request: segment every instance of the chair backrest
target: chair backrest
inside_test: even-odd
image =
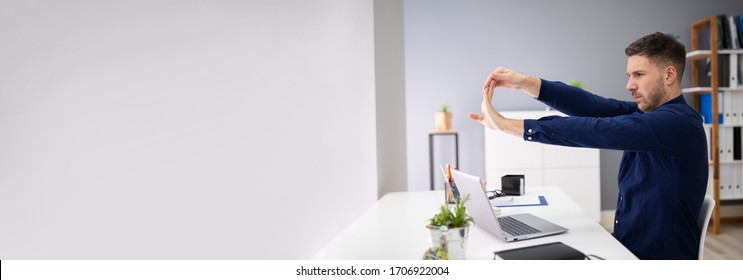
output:
[[[707,231],[709,223],[715,204],[714,199],[708,196],[705,196],[701,210],[697,220],[698,225],[701,230],[699,250],[698,257],[699,261],[703,259],[704,245]]]

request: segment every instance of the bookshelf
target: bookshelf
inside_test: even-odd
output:
[[[741,132],[743,125],[743,85],[738,80],[739,72],[743,63],[743,51],[738,44],[736,49],[726,49],[729,44],[721,43],[724,39],[730,44],[731,38],[723,38],[730,30],[724,28],[723,24],[728,24],[718,16],[712,16],[698,21],[691,25],[691,50],[686,54],[691,66],[691,88],[684,88],[681,92],[693,94],[693,106],[705,116],[705,129],[708,134],[710,161],[710,179],[708,185],[708,194],[711,194],[716,202],[711,220],[710,230],[715,234],[719,234],[721,221],[720,212],[720,206],[729,203],[736,203],[743,202],[743,195],[740,191],[743,184],[743,161],[741,157]]]

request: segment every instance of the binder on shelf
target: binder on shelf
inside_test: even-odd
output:
[[[743,173],[741,169],[740,165],[735,165],[731,167],[734,174],[734,179],[735,179],[732,185],[730,192],[731,198],[735,198],[736,199],[741,197],[738,195],[738,191],[741,189],[741,185],[743,182]]]
[[[721,200],[725,198],[725,191],[724,193],[725,187],[725,175],[727,172],[727,167],[723,165],[720,165],[719,184],[717,187],[719,194],[720,201]]]
[[[733,198],[734,196],[734,192],[736,181],[735,183],[737,171],[736,170],[737,165],[730,165],[729,170],[730,181],[727,187],[728,194],[728,198]]]
[[[732,165],[728,165],[727,172],[728,183],[726,185],[726,190],[724,190],[728,193],[727,196],[728,198],[732,198],[732,191],[734,187],[735,183],[735,169],[733,165],[731,164]]]
[[[717,37],[717,41],[718,49],[724,49],[728,48],[727,46],[727,42],[725,34],[726,34],[726,29],[724,24],[725,20],[723,19],[725,15],[718,15],[715,20],[717,21],[717,32],[718,36]]]
[[[739,118],[735,106],[737,102],[738,96],[738,94],[731,94],[729,100],[730,98],[730,103],[731,103],[729,107],[730,111],[731,120],[728,124],[734,125],[738,124],[739,120]]]
[[[730,77],[730,54],[718,54],[718,62],[717,66],[718,70],[718,87],[729,87]]]
[[[728,166],[728,174],[727,172],[728,183],[726,184],[726,188],[727,196],[726,196],[728,199],[733,198],[733,193],[735,182],[737,165],[732,165],[732,164]]]
[[[731,161],[731,163],[734,159],[733,154],[734,142],[734,131],[732,126],[728,126],[726,127],[725,127],[727,131],[726,137],[727,137],[726,141],[727,141],[726,153],[726,157],[727,161]]]
[[[712,97],[710,93],[704,93],[699,96],[700,113],[702,116],[705,124],[711,124],[713,120],[712,117]],[[721,125],[724,120],[724,116],[722,112],[723,108],[722,103],[723,105],[723,93],[719,91],[718,96],[718,108],[720,111],[718,115],[718,121]]]
[[[732,106],[733,102],[732,100],[733,96],[734,95],[729,92],[724,92],[723,95],[723,112],[724,118],[727,122],[724,123],[726,124],[730,124],[733,122],[732,113]],[[724,122],[719,122],[722,123]]]
[[[729,170],[728,174],[729,180],[727,185],[726,188],[727,195],[725,196],[729,199],[733,199],[734,197],[733,191],[734,189],[734,173],[733,166],[729,166]]]
[[[729,54],[729,80],[728,87],[733,88],[737,88],[739,84],[740,85],[739,81],[738,72],[739,67],[738,60],[739,54]]]
[[[718,156],[718,160],[721,161],[725,159],[725,152],[724,154],[725,146],[725,142],[726,136],[725,138],[726,130],[721,125],[718,129],[718,146],[717,144],[718,152],[717,150]]]
[[[734,187],[735,183],[735,169],[733,165],[728,165],[727,172],[728,183],[727,183],[725,187],[725,191],[727,192],[727,198],[732,198],[732,191]]]
[[[741,160],[741,128],[740,126],[737,126],[733,127],[733,144],[732,151],[733,160]]]
[[[731,130],[730,132],[728,127],[721,126],[720,128],[720,132],[721,132],[723,136],[720,136],[720,144],[722,149],[722,153],[720,159],[722,161],[729,162],[732,158],[732,151],[731,146],[732,138],[732,134]]]
[[[729,192],[730,198],[734,199],[738,197],[737,196],[736,194],[737,190],[740,186],[740,182],[739,181],[741,178],[741,174],[740,165],[737,164],[730,167],[733,174],[733,181],[730,186],[730,194]]]
[[[726,178],[727,178],[724,191],[725,191],[726,195],[724,196],[727,198],[731,198],[731,193],[733,181],[733,169],[732,165],[728,165],[727,167]]]
[[[724,92],[722,91],[718,91],[718,108],[719,112],[718,120],[718,124],[723,124],[725,123],[724,112],[723,113],[724,105]]]
[[[711,94],[707,93],[706,93],[699,95],[699,111],[703,119],[703,123],[706,124],[711,124],[712,122],[712,107],[711,103],[712,101]],[[709,140],[708,143],[710,143]]]
[[[741,46],[738,36],[739,32],[737,26],[736,20],[737,16],[729,15],[727,16],[728,30],[730,34],[731,43],[730,47],[734,49],[739,49]]]
[[[731,167],[733,166],[725,164],[723,168],[721,165],[720,184],[720,199],[728,199],[729,197],[729,191],[731,184],[731,180],[732,180],[731,176],[732,172]]]

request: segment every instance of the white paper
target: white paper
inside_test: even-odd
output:
[[[492,206],[505,206],[528,205],[537,205],[541,204],[539,196],[535,195],[527,195],[523,196],[513,196],[497,197],[491,200],[490,201]]]

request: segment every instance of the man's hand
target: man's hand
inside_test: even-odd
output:
[[[485,82],[484,89],[495,87],[518,90],[522,90],[530,96],[534,98],[538,98],[539,92],[541,85],[541,80],[535,77],[519,73],[502,67],[499,67],[489,75]]]
[[[524,134],[523,120],[507,119],[497,112],[492,105],[492,98],[494,90],[497,87],[516,89],[523,89],[522,85],[531,86],[527,80],[534,77],[526,76],[500,67],[490,75],[483,89],[483,100],[481,104],[481,111],[482,115],[475,113],[471,113],[467,116],[472,120],[480,122],[485,127],[496,130],[500,130],[516,136],[520,137]],[[536,79],[538,82],[537,93],[542,80]],[[506,79],[498,79],[501,77],[506,77]]]
[[[486,86],[483,90],[482,94],[483,96],[483,100],[481,104],[481,109],[482,115],[474,113],[471,113],[468,115],[470,119],[480,122],[484,126],[491,129],[498,130],[500,129],[497,124],[498,118],[502,119],[504,117],[496,111],[492,105],[492,99],[494,88],[493,83],[489,84],[491,85],[486,84]]]

